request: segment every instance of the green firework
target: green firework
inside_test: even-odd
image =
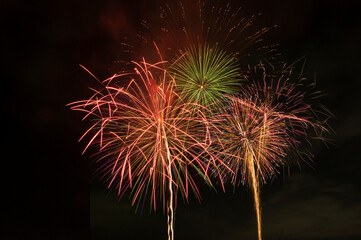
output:
[[[217,47],[211,47],[207,44],[186,48],[184,52],[181,51],[182,56],[170,67],[170,72],[173,74],[177,84],[178,91],[187,102],[194,102],[203,105],[212,105],[217,106],[222,104],[224,94],[233,94],[239,90],[240,82],[240,68],[235,57]]]

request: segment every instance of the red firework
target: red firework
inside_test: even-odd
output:
[[[157,200],[162,200],[164,208],[167,201],[168,219],[168,237],[173,239],[173,211],[175,191],[180,192],[184,199],[188,199],[189,190],[193,191],[196,197],[200,199],[200,195],[194,178],[194,174],[201,176],[206,182],[210,183],[211,169],[218,165],[219,158],[212,158],[205,160],[205,154],[210,143],[209,123],[205,116],[207,109],[194,103],[187,103],[175,92],[175,81],[167,72],[164,60],[153,64],[148,63],[143,59],[141,63],[134,62],[134,72],[115,75],[102,82],[104,89],[100,91],[93,89],[94,93],[89,99],[70,103],[71,109],[87,113],[84,118],[91,118],[94,123],[84,134],[81,139],[88,134],[90,139],[84,151],[91,145],[98,146],[98,160],[102,177],[107,179],[109,188],[115,185],[120,196],[129,188],[133,196],[132,205],[138,199],[150,193],[150,203],[156,210]]]

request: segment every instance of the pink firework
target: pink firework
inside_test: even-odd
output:
[[[175,81],[167,72],[164,60],[153,64],[148,63],[143,59],[141,63],[134,62],[134,72],[123,74],[117,74],[102,82],[104,89],[100,91],[93,89],[94,94],[90,99],[70,103],[71,109],[85,112],[85,118],[91,118],[94,122],[82,137],[89,135],[90,139],[84,151],[91,145],[99,146],[98,161],[101,166],[102,178],[106,178],[108,182],[108,188],[115,185],[120,196],[129,188],[133,196],[132,205],[141,197],[150,196],[150,204],[156,209],[158,199],[163,202],[164,209],[167,201],[168,219],[168,233],[169,239],[173,239],[173,213],[175,190],[180,193],[184,199],[188,199],[189,191],[193,191],[196,197],[200,199],[200,194],[194,179],[194,174],[201,176],[206,182],[210,183],[209,175],[219,159],[215,158],[206,161],[204,157],[210,142],[209,123],[203,114],[209,110],[194,103],[186,103],[175,91]]]
[[[262,76],[258,79],[256,73],[249,86],[244,86],[238,96],[229,96],[229,105],[220,110],[213,120],[215,130],[214,134],[216,146],[214,150],[229,168],[234,171],[230,172],[226,168],[223,172],[224,176],[232,181],[235,186],[239,178],[243,184],[249,185],[253,193],[258,225],[258,238],[262,239],[261,230],[260,183],[265,183],[279,172],[279,169],[291,160],[290,156],[301,156],[303,152],[300,148],[302,140],[308,137],[309,130],[315,130],[319,133],[327,130],[318,119],[310,105],[305,102],[308,96],[301,82],[290,83],[291,69],[286,69],[279,75],[266,75],[263,68]]]

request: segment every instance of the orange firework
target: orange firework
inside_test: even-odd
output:
[[[281,166],[287,164],[290,159],[289,155],[302,153],[298,148],[301,144],[301,140],[307,136],[307,131],[311,129],[323,131],[327,130],[312,112],[311,105],[305,103],[308,93],[305,92],[302,83],[288,83],[292,68],[283,69],[278,78],[265,74],[264,68],[260,79],[255,78],[248,86],[244,86],[238,96],[229,96],[229,105],[220,109],[220,113],[215,116],[213,120],[216,131],[213,135],[216,139],[217,146],[212,150],[219,152],[219,156],[229,168],[233,170],[233,174],[229,174],[226,168],[222,174],[236,185],[239,173],[242,184],[249,185],[253,193],[258,226],[258,238],[261,240],[261,226],[260,183],[264,183],[277,174]]]
[[[230,97],[229,107],[225,108],[223,113],[218,115],[215,123],[219,132],[219,148],[217,149],[219,156],[235,173],[229,175],[226,169],[224,173],[226,177],[231,176],[232,183],[236,185],[238,173],[241,175],[242,182],[248,184],[252,189],[257,216],[258,230],[258,238],[261,239],[261,215],[259,193],[259,178],[263,180],[272,176],[276,171],[277,167],[283,164],[283,158],[286,152],[288,146],[286,138],[288,134],[283,131],[285,127],[285,122],[278,115],[265,105],[257,106],[251,99],[243,99],[236,97]]]

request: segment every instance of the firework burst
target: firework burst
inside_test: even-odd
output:
[[[215,151],[219,153],[225,164],[233,170],[234,174],[228,174],[227,170],[223,172],[225,177],[231,180],[235,186],[239,178],[243,184],[247,184],[252,190],[253,194],[258,226],[258,238],[262,239],[261,232],[260,184],[265,183],[279,172],[279,169],[290,161],[290,155],[301,156],[303,152],[299,149],[302,139],[306,138],[309,129],[317,129],[322,132],[326,130],[313,113],[311,106],[305,102],[307,94],[301,83],[290,83],[292,68],[284,69],[278,78],[274,75],[266,75],[263,67],[262,79],[253,80],[248,86],[244,86],[238,96],[229,96],[229,104],[221,109],[221,113],[214,116],[214,125],[217,126],[216,131],[218,146]]]
[[[161,5],[159,14],[154,14],[153,18],[141,20],[142,27],[138,34],[140,45],[144,47],[141,52],[150,50],[154,40],[164,50],[163,56],[168,59],[172,59],[182,50],[200,45],[204,46],[207,44],[212,47],[216,46],[223,50],[227,51],[239,59],[241,66],[246,68],[249,64],[258,62],[260,57],[267,57],[267,59],[277,58],[279,54],[276,49],[276,45],[268,44],[264,43],[262,37],[270,31],[274,26],[261,27],[254,28],[254,22],[260,14],[248,15],[238,3],[230,3],[226,1],[218,0],[208,0],[186,1],[182,0],[180,1],[170,1]],[[137,52],[134,47],[131,51],[136,54],[140,49],[136,46]],[[133,42],[128,45],[133,45]]]
[[[175,91],[175,82],[165,69],[163,61],[153,64],[149,64],[143,59],[141,63],[133,62],[135,70],[131,73],[116,75],[102,82],[104,86],[104,91],[94,90],[95,94],[90,99],[71,103],[71,109],[86,112],[85,118],[93,118],[95,122],[84,135],[90,135],[90,139],[84,151],[91,145],[97,145],[99,149],[98,153],[99,157],[98,161],[101,165],[100,171],[108,182],[108,187],[115,186],[118,190],[118,194],[122,195],[126,189],[130,189],[133,196],[132,204],[135,204],[136,200],[150,193],[150,203],[156,210],[157,200],[162,200],[164,208],[167,201],[168,221],[168,233],[169,239],[173,239],[173,211],[175,190],[180,193],[184,199],[188,199],[189,191],[193,191],[196,197],[201,198],[192,174],[196,173],[209,183],[210,166],[218,159],[205,162],[202,155],[206,150],[210,138],[208,129],[209,125],[203,113],[207,110],[196,104],[184,102]],[[123,86],[116,84],[125,78],[129,78],[128,84]]]
[[[167,211],[168,223],[168,240],[174,239],[174,211],[178,193],[187,201],[191,191],[199,200],[201,197],[195,180],[199,177],[212,186],[211,176],[219,179],[224,191],[224,181],[228,180],[235,185],[240,181],[252,190],[257,218],[259,240],[261,240],[261,221],[260,186],[275,176],[281,167],[289,163],[293,156],[301,157],[309,153],[298,150],[303,140],[309,138],[309,131],[314,131],[317,138],[327,131],[324,121],[319,121],[317,114],[306,101],[314,96],[308,93],[301,81],[290,83],[292,68],[283,68],[280,72],[267,74],[263,64],[256,64],[256,68],[245,71],[247,66],[265,56],[274,62],[278,55],[275,50],[275,46],[260,45],[262,35],[268,32],[271,28],[263,28],[254,32],[250,27],[257,15],[246,18],[241,14],[241,8],[234,8],[229,4],[221,6],[221,1],[200,0],[195,3],[191,1],[177,2],[177,5],[165,4],[161,9],[159,26],[154,28],[146,22],[142,22],[144,29],[137,36],[141,42],[136,48],[132,47],[134,43],[124,44],[126,51],[132,55],[132,59],[145,55],[160,57],[161,61],[152,64],[145,61],[131,63],[135,70],[127,73],[117,74],[101,82],[102,90],[92,89],[94,93],[89,99],[68,104],[72,110],[83,111],[85,115],[84,119],[92,119],[92,125],[81,138],[90,138],[83,152],[93,145],[99,148],[96,155],[99,166],[98,171],[108,183],[108,188],[116,188],[120,197],[129,189],[132,196],[132,204],[139,204],[141,199],[148,199],[151,206],[155,211],[160,202]],[[163,61],[159,49],[150,47],[156,41],[170,63]],[[129,61],[120,61],[122,67],[129,66]],[[148,53],[154,49],[158,52],[156,56]],[[240,86],[243,79],[249,80],[247,84]]]
[[[261,213],[259,192],[260,178],[263,180],[267,177],[271,177],[276,172],[277,166],[283,164],[283,158],[287,149],[287,133],[283,132],[286,123],[274,112],[266,105],[258,106],[250,99],[243,99],[236,97],[230,97],[230,103],[223,113],[217,115],[216,123],[217,128],[220,132],[219,147],[217,150],[225,163],[233,170],[234,174],[228,174],[226,169],[225,173],[226,178],[230,178],[233,184],[236,185],[238,179],[237,177],[239,173],[242,183],[249,185],[253,193],[258,226],[258,238],[261,239]]]
[[[224,94],[232,94],[238,91],[240,86],[240,70],[236,60],[232,55],[228,54],[217,47],[212,48],[208,45],[198,46],[187,48],[178,61],[175,62],[170,69],[170,71],[174,76],[177,86],[184,98],[189,102],[193,102],[205,106],[213,105],[217,106],[221,105]]]

